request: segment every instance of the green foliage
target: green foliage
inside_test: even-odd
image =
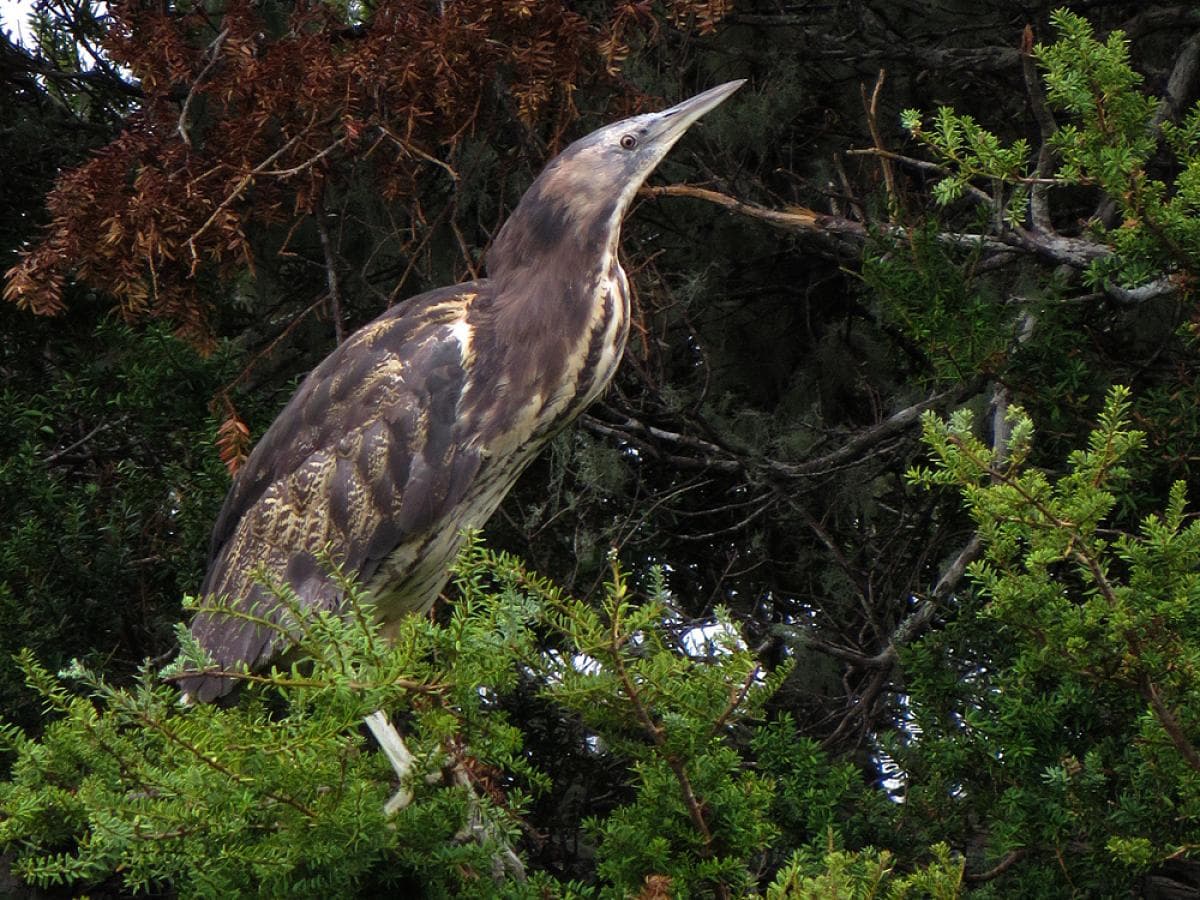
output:
[[[964,381],[994,365],[1009,341],[1011,313],[992,295],[988,285],[970,276],[971,261],[941,245],[933,228],[914,231],[909,242],[888,246],[884,252],[871,254],[863,259],[862,276],[887,321],[895,323],[923,350],[938,380]]]
[[[1072,453],[1058,476],[1028,464],[1035,437],[1032,421],[1019,408],[1008,411],[1012,434],[1003,449],[990,447],[972,433],[971,415],[962,410],[945,421],[928,414],[923,421],[924,437],[936,460],[934,469],[913,468],[909,480],[925,487],[948,485],[959,490],[984,542],[984,556],[968,570],[982,602],[974,628],[995,628],[1007,651],[968,676],[991,687],[959,710],[957,726],[937,713],[938,698],[949,694],[932,683],[919,649],[909,655],[918,699],[916,714],[937,779],[920,794],[931,803],[939,785],[977,804],[989,795],[1002,819],[992,825],[992,853],[1045,853],[1048,848],[1074,846],[1067,878],[1096,886],[1190,851],[1200,830],[1200,721],[1195,712],[1200,696],[1200,523],[1185,512],[1185,486],[1176,483],[1162,512],[1147,514],[1135,530],[1113,528],[1112,514],[1128,484],[1131,459],[1143,445],[1143,434],[1129,427],[1130,391],[1114,387],[1084,448]],[[1158,814],[1163,803],[1173,810],[1169,825]]]
[[[837,897],[846,900],[900,900],[904,898],[929,898],[933,900],[950,900],[960,896],[964,860],[952,858],[949,848],[943,844],[932,847],[933,860],[924,867],[908,874],[896,873],[896,859],[890,853],[867,848],[854,854],[837,848],[831,837],[826,847],[819,851],[814,848],[798,852],[766,891],[766,900],[824,900]]]
[[[184,897],[351,895],[405,882],[432,896],[628,896],[656,878],[680,897],[754,893],[764,859],[783,857],[840,825],[841,808],[865,789],[849,767],[831,764],[811,741],[797,741],[791,721],[764,722],[764,706],[787,671],[765,674],[723,613],[708,626],[708,652],[688,654],[660,579],[646,602],[635,602],[615,566],[600,610],[569,598],[510,558],[473,544],[458,564],[460,599],[442,626],[422,616],[404,619],[392,644],[382,640],[363,592],[344,578],[349,613],[344,617],[302,610],[285,587],[275,594],[293,612],[300,659],[287,669],[246,675],[239,704],[231,708],[180,706],[177,692],[147,666],[134,686],[119,689],[80,664],[55,677],[26,652],[20,665],[51,720],[39,740],[8,724],[3,744],[17,755],[9,781],[0,785],[0,843],[17,853],[16,873],[33,884],[85,886],[116,878],[132,892],[169,886]],[[505,714],[503,698],[532,676],[560,713],[583,724],[587,754],[621,761],[629,780],[629,800],[588,823],[596,843],[595,884],[584,889],[535,870],[528,882],[492,880],[493,859],[520,836],[520,821],[532,798],[556,788],[529,760],[520,723]],[[415,800],[388,821],[383,815],[392,773],[366,740],[359,723],[376,708],[397,711],[418,769],[407,782]],[[183,653],[166,677],[206,660],[181,626]],[[442,785],[441,772],[456,765],[471,775],[472,793]],[[455,840],[470,814],[488,823],[483,841]]]
[[[1048,100],[1056,107],[1069,112],[1074,121],[1061,127],[1051,141],[1061,160],[1060,177],[1071,183],[1094,177],[1112,198],[1120,197],[1134,174],[1141,171],[1157,144],[1150,122],[1158,102],[1137,92],[1143,78],[1131,68],[1126,37],[1120,30],[1111,32],[1104,42],[1096,40],[1092,25],[1084,18],[1061,9],[1052,14],[1052,23],[1058,31],[1058,40],[1052,45],[1036,47],[1035,53],[1044,71]]]
[[[916,139],[924,144],[951,169],[951,174],[937,182],[933,189],[933,197],[940,205],[947,205],[961,198],[970,187],[972,179],[981,178],[1003,182],[1021,183],[1027,174],[1028,143],[1022,139],[1005,148],[996,135],[979,125],[971,116],[957,113],[949,107],[939,107],[929,128],[925,128],[919,110],[907,109],[901,112],[901,124]],[[1010,216],[1018,209],[1015,203],[1010,205]]]
[[[0,418],[9,424],[0,439],[0,503],[7,513],[0,525],[0,711],[27,724],[34,722],[11,657],[27,646],[56,669],[73,656],[130,675],[143,657],[162,653],[178,615],[178,596],[199,576],[203,544],[228,477],[210,449],[214,431],[206,401],[228,375],[231,359],[227,354],[204,359],[160,328],[139,333],[118,324],[102,323],[81,336],[68,331],[50,343],[33,327],[15,328],[0,348],[5,363],[15,367],[34,351],[44,356],[40,367],[9,379],[0,390]],[[90,340],[100,341],[105,353],[82,348]]]
[[[1033,52],[1044,73],[1047,102],[1068,116],[1049,139],[1048,147],[1057,156],[1057,170],[1044,183],[1054,186],[1096,186],[1120,208],[1122,221],[1115,228],[1094,225],[1095,237],[1111,246],[1111,254],[1092,260],[1085,277],[1097,288],[1111,282],[1132,288],[1176,271],[1195,276],[1200,258],[1200,164],[1200,103],[1181,123],[1161,122],[1161,139],[1172,156],[1171,169],[1179,173],[1172,186],[1147,171],[1160,148],[1157,99],[1140,92],[1142,77],[1132,68],[1125,34],[1114,29],[1103,42],[1095,37],[1093,26],[1083,17],[1060,8],[1050,18],[1059,35],[1053,44],[1037,46]],[[1031,186],[1037,184],[1027,142],[1019,139],[1008,146],[969,116],[942,106],[928,127],[917,109],[902,112],[901,125],[945,167],[947,174],[934,186],[933,197],[943,206],[960,199],[978,180],[986,183],[1012,226],[1020,226],[1027,218]]]

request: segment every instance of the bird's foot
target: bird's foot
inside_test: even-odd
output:
[[[491,844],[497,849],[492,861],[492,876],[497,881],[513,878],[523,882],[526,877],[524,864],[495,823],[489,819],[464,763],[459,759],[449,767],[449,778],[454,786],[463,788],[468,798],[468,820],[455,836],[458,841],[473,840],[482,845]],[[407,783],[416,760],[383,710],[378,710],[366,717],[365,722],[399,779],[400,787],[384,806],[385,816],[391,817],[411,803],[413,794]]]

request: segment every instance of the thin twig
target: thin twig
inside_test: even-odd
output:
[[[443,169],[456,184],[460,181],[460,177],[454,168],[447,163],[430,154],[408,141],[400,137],[385,126],[381,125],[381,131],[404,151],[420,158]]]
[[[969,384],[949,389],[903,409],[874,426],[849,437],[844,444],[827,454],[796,463],[789,463],[750,455],[691,436],[650,426],[628,416],[619,423],[605,423],[590,415],[583,415],[580,421],[589,430],[634,444],[657,458],[691,468],[697,468],[728,472],[749,471],[763,472],[786,479],[824,475],[855,464],[867,451],[888,439],[906,431],[916,423],[924,411],[946,402],[956,402],[978,390],[976,385]],[[699,459],[664,453],[653,443],[638,436],[677,445],[703,454]]]
[[[54,451],[43,458],[43,464],[50,464],[86,443],[98,434],[123,423],[129,416],[123,415],[117,419],[99,424],[81,438],[69,445],[59,450]]]
[[[221,46],[229,33],[229,28],[225,27],[214,39],[210,44],[208,50],[210,57],[207,63],[194,80],[182,105],[177,125],[177,130],[184,144],[190,148],[192,144],[188,129],[188,123],[191,104],[199,87],[206,78],[219,59]]]
[[[865,85],[860,85],[860,90],[869,128],[876,150],[880,152],[880,166],[886,190],[889,221],[894,221],[896,214],[899,210],[899,201],[896,189],[895,177],[886,155],[886,149],[878,124],[878,102],[886,77],[886,70],[881,68],[868,101]]]
[[[854,191],[842,161],[842,153],[833,153],[832,162],[844,195],[854,217],[860,221],[865,221],[866,217],[863,207]],[[843,211],[835,209],[835,214],[844,215]]]
[[[341,297],[341,287],[337,261],[337,254],[330,238],[325,220],[324,194],[323,190],[315,195],[313,214],[324,256],[327,283],[335,335],[335,343],[339,346],[346,338]]]
[[[234,379],[222,387],[218,393],[218,397],[224,397],[250,374],[259,362],[265,357],[271,354],[276,348],[304,318],[326,302],[327,296],[323,294],[297,314],[283,329],[278,335],[274,338],[248,362]]]
[[[241,196],[256,176],[262,173],[273,163],[299,142],[301,135],[297,134],[288,140],[257,166],[244,174],[232,190],[199,228],[185,242],[191,253],[193,260],[193,272],[199,264],[199,253],[196,247],[196,242],[213,224],[224,210]]]
[[[310,168],[331,153],[348,140],[348,135],[344,135],[335,140],[329,145],[298,165],[285,169],[266,169],[258,174],[261,174],[284,178],[297,174]]]

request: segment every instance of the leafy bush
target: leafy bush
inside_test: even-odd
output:
[[[121,689],[79,664],[55,677],[25,652],[20,664],[51,720],[40,740],[6,725],[3,743],[18,756],[9,781],[0,786],[0,842],[17,851],[16,873],[33,884],[85,886],[115,879],[134,892],[169,886],[184,897],[343,895],[407,882],[431,895],[626,896],[654,887],[678,896],[740,896],[755,892],[770,865],[811,840],[818,849],[865,790],[852,767],[831,763],[785,719],[767,722],[763,708],[788,668],[765,674],[723,613],[702,630],[711,642],[699,649],[696,629],[677,621],[660,581],[646,601],[636,603],[615,566],[600,610],[565,596],[511,558],[475,543],[458,563],[460,595],[443,625],[419,616],[404,620],[394,643],[382,642],[366,596],[345,580],[349,613],[345,618],[302,611],[285,588],[276,593],[296,613],[301,661],[262,675],[246,673],[236,707],[184,707],[174,689],[147,667],[136,685]],[[513,864],[509,849],[522,841],[523,818],[535,797],[557,788],[534,764],[520,723],[505,712],[504,698],[531,681],[560,715],[578,721],[584,746],[572,749],[624,770],[626,801],[586,823],[595,852],[595,876],[587,886]],[[362,718],[379,708],[397,715],[417,766],[406,784],[414,799],[389,820],[383,808],[392,788],[391,770],[361,729]],[[204,664],[203,654],[181,627],[182,654],[167,679],[184,663]],[[790,863],[775,894],[793,896],[799,863]],[[442,775],[452,769],[460,774],[448,788]]]

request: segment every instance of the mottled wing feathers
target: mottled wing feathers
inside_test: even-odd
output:
[[[232,610],[201,611],[192,622],[192,633],[222,669],[262,666],[290,643],[287,612],[259,582],[263,574],[275,582],[286,581],[303,607],[336,608],[342,598],[317,558],[324,549],[351,574],[368,581],[385,558],[407,538],[424,533],[448,514],[472,484],[480,466],[481,452],[461,436],[460,404],[467,385],[465,318],[469,306],[489,285],[479,281],[418,296],[360,329],[312,371],[254,449],[232,487],[214,529],[211,560],[202,591],[208,605],[218,598]],[[200,702],[210,700],[231,690],[232,680],[211,676],[185,678],[182,688]]]

